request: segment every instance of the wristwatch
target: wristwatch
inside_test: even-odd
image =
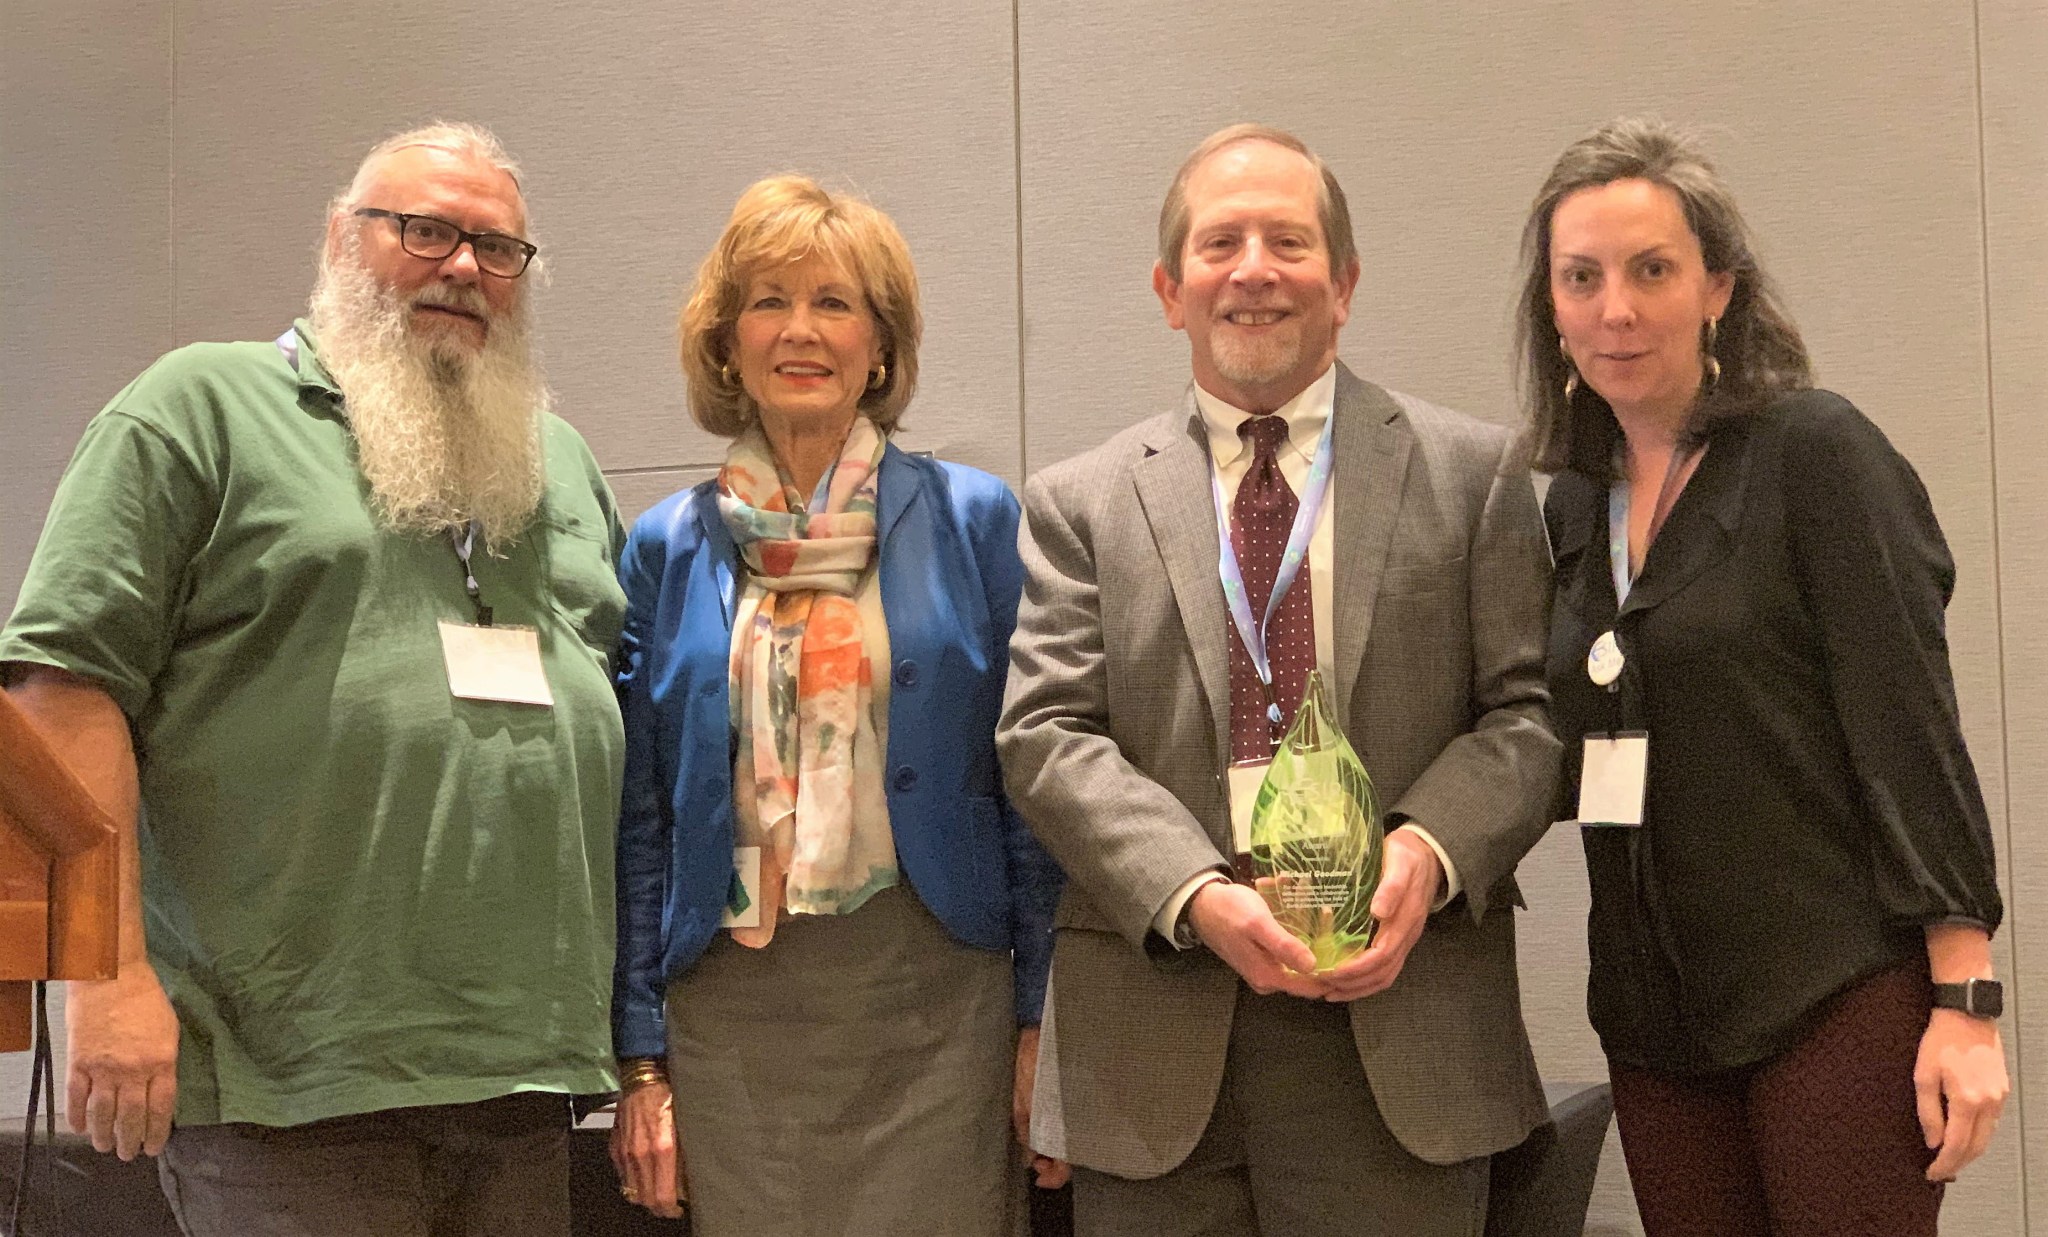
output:
[[[1214,871],[1192,889],[1181,905],[1173,925],[1171,941],[1176,948],[1183,951],[1192,949],[1202,943],[1193,925],[1191,915],[1196,893],[1210,883],[1231,883],[1229,877],[1220,871]]]
[[[1201,943],[1191,923],[1191,909],[1194,896],[1190,896],[1180,909],[1173,926],[1172,944],[1178,949],[1184,951],[1197,947]]]
[[[1937,983],[1933,985],[1933,1003],[1936,1008],[1951,1009],[1984,1019],[1998,1019],[2003,1013],[2003,991],[2001,982],[1991,979],[1974,978],[1958,983]]]

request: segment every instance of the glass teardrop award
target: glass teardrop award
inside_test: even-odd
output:
[[[1300,708],[1278,746],[1254,804],[1251,822],[1251,857],[1255,886],[1280,924],[1313,950],[1316,971],[1328,970],[1368,948],[1378,924],[1369,909],[1383,870],[1384,828],[1374,790],[1364,766],[1335,723],[1319,671],[1311,672]]]

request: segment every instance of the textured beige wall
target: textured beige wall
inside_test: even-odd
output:
[[[1982,0],[1980,38],[1984,118],[1986,308],[1993,444],[1990,475],[1979,480],[1995,502],[2006,755],[2009,939],[2018,956],[2012,975],[2018,982],[2018,1019],[2006,1028],[2017,1049],[2023,1106],[2002,1137],[2023,1149],[2034,1229],[2048,1229],[2048,914],[2048,839],[2040,827],[2048,811],[2048,578],[2048,368],[2048,74],[2048,7],[2039,0]]]
[[[0,6],[0,246],[0,493],[0,604],[10,608],[55,484],[84,423],[135,371],[171,345],[171,259],[168,166],[171,47],[170,5],[98,0],[61,4],[32,1]]]
[[[632,512],[707,474],[720,448],[686,422],[673,359],[673,318],[684,283],[742,185],[767,172],[800,169],[859,186],[899,220],[919,260],[927,299],[926,379],[904,440],[1018,479],[1175,400],[1186,376],[1185,343],[1163,326],[1148,283],[1158,198],[1185,149],[1217,124],[1253,117],[1294,128],[1325,153],[1350,191],[1365,267],[1344,354],[1365,375],[1504,422],[1516,418],[1507,354],[1516,237],[1527,200],[1557,149],[1595,121],[1629,110],[1705,125],[1813,348],[1824,377],[1881,423],[1927,479],[1962,572],[1949,626],[1966,725],[2000,831],[2013,912],[1999,964],[2021,981],[2008,1031],[2031,1093],[2048,1098],[2048,1016],[2030,1015],[2027,990],[2048,991],[2048,842],[2010,825],[2048,812],[2048,772],[2037,742],[2048,722],[2048,442],[2037,411],[2048,402],[2048,13],[2039,0],[1832,0],[1777,4],[1308,2],[878,4],[788,11],[720,0],[681,6],[456,3],[437,19],[472,42],[391,37],[413,8],[387,0],[303,5],[288,24],[249,0],[119,5],[26,0],[0,20],[0,502],[0,605],[10,604],[51,487],[84,419],[156,352],[189,339],[270,336],[304,303],[321,207],[376,136],[439,114],[494,126],[526,163],[537,225],[554,271],[539,304],[553,381]],[[1547,1075],[1597,1078],[1602,1064],[1582,1015],[1584,881],[1575,838],[1556,833],[1525,863],[1524,998]],[[2021,1234],[2023,1153],[2048,1164],[2048,1099],[2010,1114],[1994,1151],[1951,1195],[1949,1234]],[[1589,1233],[1637,1232],[1617,1155],[1608,1157]],[[24,1082],[0,1059],[0,1113],[17,1110]],[[487,50],[474,31],[510,23]]]

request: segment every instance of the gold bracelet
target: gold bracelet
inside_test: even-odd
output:
[[[619,1062],[622,1093],[630,1093],[652,1084],[668,1085],[669,1080],[664,1059],[656,1057],[623,1058]]]

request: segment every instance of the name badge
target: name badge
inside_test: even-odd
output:
[[[722,914],[721,928],[756,928],[761,924],[760,846],[737,846],[734,850],[734,874],[727,905]]]
[[[1252,817],[1258,794],[1270,766],[1270,761],[1256,761],[1230,765],[1228,772],[1228,792],[1234,856],[1249,856],[1251,849],[1251,833]]]
[[[1637,827],[1643,823],[1646,792],[1648,736],[1644,731],[1588,735],[1584,740],[1578,807],[1579,825]]]
[[[536,629],[516,626],[479,626],[445,621],[438,623],[450,691],[456,698],[526,704],[552,707],[554,701],[542,665]]]

